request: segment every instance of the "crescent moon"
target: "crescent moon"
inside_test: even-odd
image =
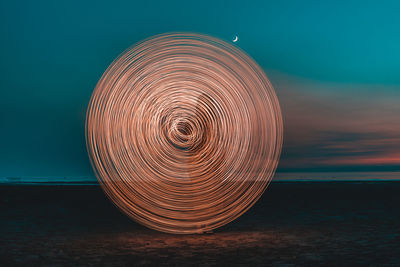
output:
[[[233,41],[233,42],[237,42],[238,40],[238,36],[235,36],[234,40]]]

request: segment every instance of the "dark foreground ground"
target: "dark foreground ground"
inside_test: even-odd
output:
[[[255,265],[312,265],[377,265],[400,265],[400,182],[357,183],[345,182],[330,182],[320,183],[302,182],[300,183],[272,183],[258,203],[247,213],[235,221],[212,234],[180,236],[160,233],[146,228],[130,220],[118,211],[105,196],[99,186],[0,186],[0,266],[132,266],[149,265],[164,266]]]

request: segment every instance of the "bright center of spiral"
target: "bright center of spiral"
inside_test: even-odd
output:
[[[199,129],[195,129],[196,126],[188,119],[178,119],[177,121],[173,123],[170,131],[171,133],[169,138],[172,144],[173,145],[177,147],[178,149],[187,150],[193,147],[193,144],[196,143],[196,139],[202,138],[201,137],[201,133],[199,137]]]
[[[179,122],[177,125],[177,129],[180,133],[181,134],[185,136],[190,135],[192,131],[192,128],[190,124],[186,121],[182,122]]]

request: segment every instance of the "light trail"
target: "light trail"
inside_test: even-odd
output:
[[[224,41],[205,35],[186,33],[173,33],[156,36],[139,43],[122,53],[108,68],[99,81],[92,95],[87,112],[86,125],[86,139],[90,160],[102,188],[115,205],[134,220],[153,229],[170,233],[199,233],[212,230],[228,223],[247,211],[260,197],[273,177],[279,159],[282,143],[282,121],[280,107],[271,83],[256,62],[238,48]]]

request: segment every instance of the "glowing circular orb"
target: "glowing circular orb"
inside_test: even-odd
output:
[[[86,139],[90,160],[102,188],[115,205],[134,220],[153,229],[170,233],[199,233],[209,231],[226,224],[243,214],[259,199],[271,180],[279,159],[282,143],[282,122],[279,104],[271,83],[256,62],[238,48],[224,41],[205,35],[186,33],[174,33],[156,36],[139,43],[125,51],[108,67],[95,88],[88,107],[86,122]]]

